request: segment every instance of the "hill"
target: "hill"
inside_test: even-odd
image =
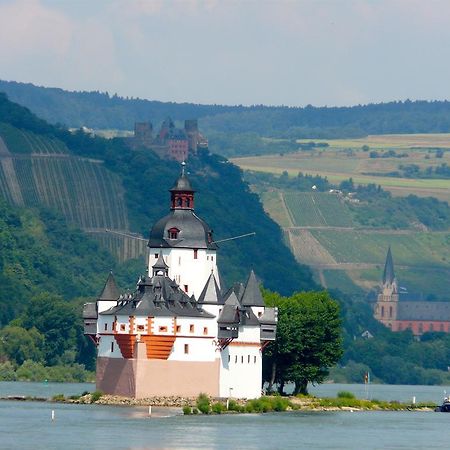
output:
[[[257,137],[273,137],[290,139],[309,138],[361,137],[373,134],[412,133],[450,133],[450,101],[409,101],[362,105],[347,107],[293,107],[257,105],[246,107],[242,106],[202,105],[184,103],[180,104],[121,97],[99,92],[71,92],[55,88],[46,88],[23,83],[0,81],[0,91],[6,92],[12,100],[29,108],[43,118],[52,123],[63,123],[69,127],[87,126],[98,129],[132,129],[134,121],[151,120],[157,124],[170,115],[175,121],[193,117],[201,119],[202,129],[209,133],[216,133],[213,140],[218,142],[225,132],[230,137],[238,137],[230,147],[228,140],[212,149],[226,155],[270,153],[270,149]],[[240,152],[244,140],[253,142]]]
[[[43,206],[55,209],[70,222],[97,236],[106,228],[129,231],[146,236],[151,225],[168,210],[169,203],[167,190],[180,171],[179,164],[173,161],[164,161],[148,150],[133,151],[120,139],[109,140],[79,132],[71,133],[63,128],[52,126],[40,120],[24,108],[8,101],[5,96],[0,95],[0,123],[6,124],[0,130],[4,143],[0,163],[0,191],[11,204],[18,206]],[[289,250],[282,242],[281,230],[276,223],[266,216],[257,196],[249,191],[248,186],[242,182],[240,170],[223,158],[204,152],[188,162],[193,185],[198,191],[197,212],[214,226],[216,239],[226,238],[256,231],[256,237],[222,244],[219,265],[227,284],[243,279],[252,267],[268,287],[287,293],[313,286],[311,274],[306,267],[298,265]],[[43,147],[53,145],[61,151],[50,154],[43,153],[37,142]],[[111,239],[107,248],[113,249],[114,239],[121,241],[122,237],[102,235],[100,239]],[[25,135],[28,146],[24,150],[20,141]],[[121,242],[122,248],[129,249],[127,242]],[[278,274],[277,279],[272,278],[274,271]]]

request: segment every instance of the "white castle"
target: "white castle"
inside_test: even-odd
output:
[[[194,192],[182,166],[182,173],[171,190],[171,212],[155,224],[150,233],[148,275],[140,277],[134,294],[120,295],[112,274],[108,276],[104,289],[95,303],[85,304],[83,312],[85,332],[97,345],[97,388],[105,393],[140,398],[156,396],[195,396],[203,392],[215,397],[257,398],[261,395],[262,381],[262,352],[267,343],[275,339],[277,318],[276,308],[266,308],[255,275],[251,272],[245,285],[238,283],[226,291],[221,288],[217,262],[218,245],[214,242],[212,229],[194,213]]]

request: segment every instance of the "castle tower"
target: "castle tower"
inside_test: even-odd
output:
[[[182,172],[170,190],[170,212],[156,223],[151,230],[148,245],[150,249],[149,258],[149,276],[151,276],[150,269],[156,262],[161,255],[169,268],[168,275],[171,279],[175,280],[184,292],[199,298],[211,272],[219,283],[216,255],[217,246],[213,240],[213,232],[207,224],[195,214],[194,209],[195,193],[185,172],[185,163],[182,163]]]
[[[383,273],[381,289],[379,294],[378,294],[374,317],[379,321],[390,328],[394,330],[397,317],[398,302],[399,300],[397,280],[395,276],[393,259],[390,245],[387,254]]]

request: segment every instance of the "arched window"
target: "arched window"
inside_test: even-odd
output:
[[[392,318],[392,314],[393,310],[391,305],[389,308],[389,317]]]
[[[188,198],[186,198],[185,204],[187,205],[185,206],[189,208],[190,206],[190,199]]]
[[[182,199],[183,198],[179,197],[177,199],[177,206],[182,207]]]
[[[174,227],[168,230],[168,235],[169,239],[178,239],[178,235],[180,231],[180,230]]]
[[[381,316],[384,317],[384,306],[382,306],[381,309]]]

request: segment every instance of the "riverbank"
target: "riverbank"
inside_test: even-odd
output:
[[[53,397],[51,401],[76,404],[88,404],[145,407],[149,406],[162,407],[177,407],[183,409],[184,414],[220,414],[232,412],[237,413],[261,413],[275,411],[279,412],[284,411],[433,411],[437,405],[432,403],[403,403],[395,401],[387,401],[358,399],[345,392],[336,398],[321,398],[313,396],[292,396],[288,397],[272,396],[265,396],[255,400],[233,399],[216,399],[202,395],[198,397],[156,397],[140,399],[109,395],[97,392],[76,396],[65,397],[61,395]]]

